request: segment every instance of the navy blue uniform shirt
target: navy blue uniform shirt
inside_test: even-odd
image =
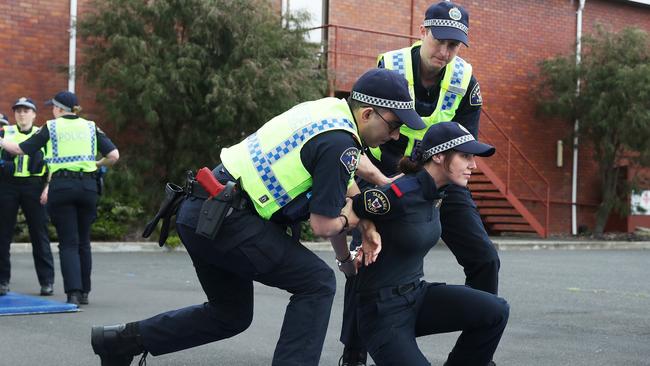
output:
[[[439,207],[442,196],[428,172],[423,170],[413,175],[406,175],[396,180],[393,184],[367,190],[353,198],[353,210],[359,217],[372,220],[375,224],[382,241],[382,249],[375,263],[367,267],[362,267],[356,278],[357,291],[364,292],[411,283],[420,279],[423,275],[423,258],[439,239],[441,234],[441,227],[439,217]]]
[[[440,83],[444,77],[446,68],[442,69],[439,82],[429,88],[425,88],[420,81],[420,46],[411,48],[414,83],[415,101],[415,109],[420,116],[428,116],[432,114],[437,106],[440,90]],[[453,121],[457,122],[464,126],[476,138],[478,138],[479,122],[482,102],[479,83],[473,74],[466,92],[462,99],[453,119]],[[408,142],[408,138],[401,134],[398,140],[391,140],[380,146],[382,153],[382,161],[377,161],[371,154],[367,154],[373,163],[387,176],[392,176],[398,173],[398,162],[404,154]],[[384,68],[383,58],[379,61],[378,66]]]
[[[30,155],[44,146],[47,150],[46,144],[50,139],[49,130],[46,123],[40,130],[27,140],[19,144],[19,146],[25,154]],[[98,151],[103,155],[105,155],[117,148],[110,139],[97,127],[96,130],[96,134]],[[61,118],[70,119],[80,118],[75,115],[65,115]]]

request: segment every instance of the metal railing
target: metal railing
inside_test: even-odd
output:
[[[482,118],[479,134],[484,141],[497,147],[497,152],[494,157],[485,160],[486,164],[492,168],[501,178],[505,177],[503,190],[506,194],[511,193],[521,201],[529,202],[528,209],[538,220],[542,222],[546,233],[549,234],[550,204],[550,183],[521,150],[504,130],[483,107],[482,112],[486,118]],[[535,207],[536,202],[541,202],[542,208]]]

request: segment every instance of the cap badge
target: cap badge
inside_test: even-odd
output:
[[[457,7],[453,7],[453,8],[449,10],[449,15],[451,19],[458,21],[462,18],[462,15],[460,11]]]

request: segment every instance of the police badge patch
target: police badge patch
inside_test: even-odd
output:
[[[458,8],[454,7],[453,8],[449,10],[449,17],[454,20],[458,21],[461,20],[462,16],[462,14]]]
[[[364,192],[364,202],[365,210],[370,213],[378,215],[384,215],[390,211],[390,203],[388,197],[382,191],[375,189],[370,189]]]
[[[479,83],[477,82],[471,92],[470,97],[470,105],[473,106],[481,106],[482,104],[482,97],[481,95]]]
[[[353,174],[356,170],[358,165],[359,159],[360,150],[354,147],[350,147],[344,151],[340,157],[341,162],[349,174]]]

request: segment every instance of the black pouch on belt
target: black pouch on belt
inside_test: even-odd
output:
[[[225,188],[216,196],[212,198],[208,198],[203,204],[200,212],[196,230],[196,233],[212,240],[214,239],[225,218],[233,207],[233,203],[237,194],[235,182],[230,181],[225,184]]]
[[[169,229],[171,222],[171,217],[175,215],[181,201],[185,195],[184,188],[172,183],[167,183],[165,187],[165,197],[157,213],[151,221],[146,226],[142,236],[147,239],[155,229],[160,219],[163,219],[159,240],[159,244],[161,247],[164,245],[169,234]]]

